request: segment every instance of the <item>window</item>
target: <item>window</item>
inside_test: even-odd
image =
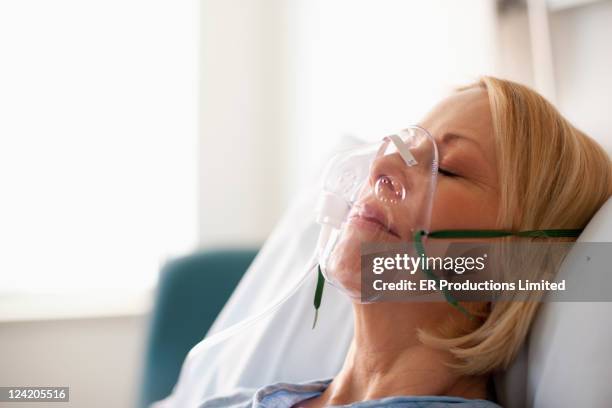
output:
[[[166,258],[192,249],[197,239],[197,147],[198,1],[104,0],[14,1],[0,3],[0,292],[16,293],[91,288],[142,288],[154,285],[160,265]]]

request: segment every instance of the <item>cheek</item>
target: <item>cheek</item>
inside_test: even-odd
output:
[[[473,191],[461,185],[454,186],[451,181],[443,184],[441,182],[435,194],[432,211],[431,226],[431,230],[454,229],[492,229],[496,228],[496,224],[499,202],[496,194],[490,193],[486,193],[481,190]]]

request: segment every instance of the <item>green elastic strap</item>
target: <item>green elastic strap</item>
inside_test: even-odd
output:
[[[419,256],[426,257],[421,237],[426,236],[433,239],[492,238],[496,238],[512,236],[537,238],[538,237],[550,238],[571,237],[577,237],[582,233],[582,229],[551,229],[549,230],[534,230],[520,231],[496,230],[445,230],[435,231],[428,233],[424,231],[417,231],[414,235],[414,242],[415,248]],[[458,302],[445,288],[443,294],[448,303],[449,303],[467,316],[473,319],[473,316],[462,306]],[[426,267],[421,269],[430,279],[441,280]]]
[[[582,233],[583,229],[549,229],[545,230],[534,230],[520,231],[498,230],[441,230],[428,233],[424,231],[418,231],[413,235],[415,248],[419,256],[426,257],[424,246],[422,240],[424,236],[434,239],[441,239],[498,238],[512,236],[538,238],[576,238]],[[319,264],[318,269],[318,279],[315,293],[314,302],[315,314],[312,328],[314,329],[317,321],[318,313],[321,303],[325,280],[323,276]],[[474,318],[446,289],[442,291],[446,301],[470,318]],[[441,279],[427,268],[422,268],[424,274],[429,278],[438,281]]]
[[[446,301],[469,318],[473,320],[473,317],[450,293],[446,288],[442,292]],[[422,239],[423,236],[427,235],[426,231],[416,231],[413,237],[414,239],[414,244],[417,254],[421,257],[425,259],[426,255]],[[421,269],[428,278],[436,280],[436,282],[440,282],[440,278],[432,272],[424,265]]]
[[[421,232],[430,238],[438,239],[449,238],[461,239],[462,238],[495,238],[511,236],[526,237],[543,237],[548,238],[571,237],[577,237],[582,233],[583,229],[551,229],[549,230],[533,230],[523,231],[493,230],[445,230],[435,231],[428,233],[424,233],[424,231],[419,231],[419,235]]]

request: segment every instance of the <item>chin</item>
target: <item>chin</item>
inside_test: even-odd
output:
[[[360,298],[361,294],[361,242],[364,242],[360,239],[359,234],[351,233],[345,233],[341,238],[332,252],[327,263],[327,276],[331,283],[348,294],[351,298]]]

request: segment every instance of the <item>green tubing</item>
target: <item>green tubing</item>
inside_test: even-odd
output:
[[[315,295],[313,303],[315,310],[314,320],[313,322],[312,329],[314,329],[316,325],[318,316],[318,311],[320,307],[324,288],[325,280],[323,275],[321,271],[320,265],[317,266],[318,272],[318,276],[317,283],[315,291]]]

